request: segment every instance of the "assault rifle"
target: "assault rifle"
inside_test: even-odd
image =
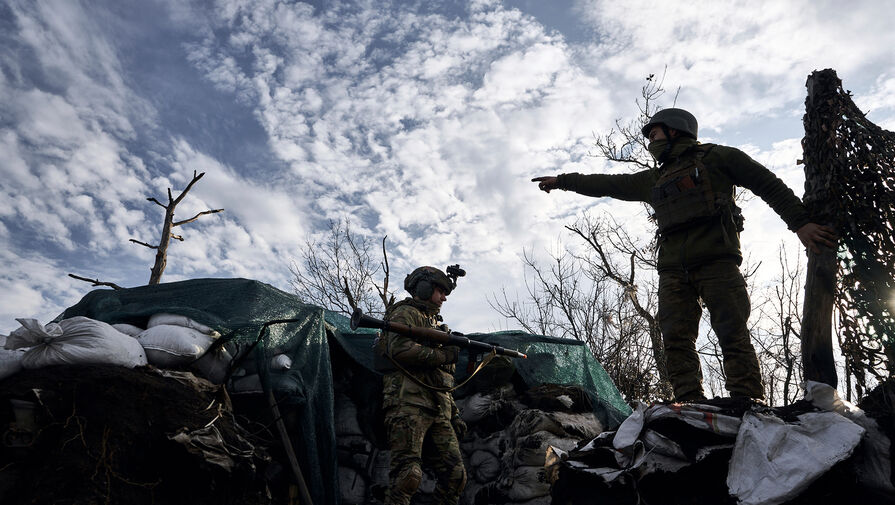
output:
[[[361,308],[356,308],[353,313],[350,322],[351,329],[355,331],[358,327],[369,328],[375,328],[400,334],[416,339],[424,339],[450,346],[455,346],[468,349],[471,354],[489,353],[493,351],[497,354],[517,358],[527,358],[526,354],[517,351],[479,341],[471,340],[457,332],[446,332],[432,328],[416,327],[394,322],[377,319],[363,314]]]

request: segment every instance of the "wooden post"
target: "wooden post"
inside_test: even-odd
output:
[[[804,379],[826,383],[835,388],[838,382],[832,348],[832,317],[838,270],[838,261],[834,250],[825,249],[821,254],[815,254],[809,250],[801,332],[801,344]],[[805,167],[805,193],[803,200],[815,222],[831,225],[834,221],[834,208],[829,193],[832,175],[831,162],[840,150],[828,144],[829,136],[825,134],[834,118],[829,117],[828,97],[837,91],[840,81],[833,70],[814,71],[807,79],[806,113],[804,117],[805,137],[803,141],[803,159]]]

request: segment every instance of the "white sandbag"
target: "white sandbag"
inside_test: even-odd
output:
[[[147,364],[146,356],[140,344],[130,336],[125,335],[106,323],[80,316],[62,320],[59,324],[51,323],[44,327],[34,319],[17,319],[24,327],[15,332],[16,338],[11,334],[5,346],[10,347],[10,339],[17,348],[33,345],[22,356],[22,367],[32,369],[55,365],[90,364],[113,364],[131,368]]]
[[[805,391],[805,399],[811,401],[816,407],[837,413],[849,419],[865,429],[865,433],[863,437],[863,449],[856,456],[855,467],[859,482],[869,487],[888,493],[895,493],[895,488],[891,480],[891,441],[880,429],[876,421],[866,416],[863,410],[839,397],[838,391],[827,384],[813,381],[806,381],[802,384]]]
[[[334,396],[334,427],[336,436],[355,435],[362,435],[363,433],[360,427],[357,417],[357,408],[355,404],[347,394],[340,392]]]
[[[112,324],[112,327],[124,334],[134,337],[137,337],[144,329],[130,324],[122,323]]]
[[[516,440],[515,446],[506,452],[503,457],[504,464],[509,467],[522,466],[544,466],[547,452],[549,446],[553,446],[565,451],[569,451],[577,447],[578,439],[559,437],[547,431],[539,431]]]
[[[185,316],[167,313],[158,313],[151,316],[147,324],[147,329],[157,326],[164,325],[168,325],[177,326],[194,329],[204,334],[214,337],[220,336],[220,333],[209,327],[193,320]]]
[[[291,369],[292,363],[291,357],[287,354],[280,353],[272,356],[267,362],[270,370],[284,371]],[[254,357],[247,357],[241,361],[240,370],[244,370],[243,375],[258,373],[258,368],[257,363]]]
[[[502,474],[498,483],[498,487],[506,496],[511,502],[521,502],[541,497],[550,495],[550,484],[546,482],[545,468],[542,466],[523,466],[509,469]]]
[[[3,335],[0,335],[0,380],[15,374],[22,370],[22,358],[25,350],[9,350],[5,349],[7,336]]]
[[[590,439],[595,437],[604,431],[604,428],[593,412],[573,413],[556,411],[547,414],[553,419],[560,424],[565,432],[571,437],[581,439]]]
[[[484,484],[492,482],[500,475],[501,469],[500,460],[488,451],[478,450],[473,452],[469,459],[469,475],[477,482]]]
[[[63,329],[58,323],[49,323],[45,326],[39,323],[36,319],[26,318],[15,319],[22,325],[8,335],[4,348],[9,350],[29,348],[39,344],[43,344],[54,340],[63,334]]]
[[[569,436],[560,423],[546,412],[536,409],[526,409],[519,413],[508,428],[512,441],[540,431],[547,431],[555,435],[562,437]]]
[[[776,417],[752,412],[745,412],[730,462],[727,483],[731,495],[736,497],[743,505],[776,505],[787,501],[797,496],[834,465],[850,456],[860,441],[865,430],[841,415],[831,412],[810,412],[797,416],[799,423],[787,423]]]
[[[215,384],[220,384],[224,381],[232,359],[232,357],[225,347],[218,347],[217,349],[211,350],[204,353],[196,362],[190,366],[194,369],[203,377]]]
[[[459,443],[464,454],[470,455],[476,451],[485,451],[490,453],[497,458],[500,458],[503,452],[507,437],[504,431],[498,431],[486,437],[482,438],[478,433],[474,432],[467,436],[464,440]]]
[[[465,398],[455,401],[460,411],[462,420],[468,424],[473,424],[478,422],[496,409],[497,405],[494,404],[500,400],[496,400],[490,395],[480,393],[476,393]]]
[[[149,363],[164,368],[186,365],[200,358],[208,349],[214,341],[213,337],[194,329],[183,326],[169,325],[157,325],[149,328],[138,335],[137,340],[145,350]]]
[[[365,477],[354,469],[349,467],[339,466],[338,470],[339,486],[341,498],[341,503],[347,505],[360,505],[365,503],[367,483]]]
[[[264,393],[259,374],[250,374],[245,376],[233,379],[228,390],[232,393]]]

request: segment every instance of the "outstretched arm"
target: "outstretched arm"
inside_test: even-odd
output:
[[[798,237],[804,245],[816,254],[821,254],[823,247],[836,248],[836,241],[838,237],[833,229],[829,227],[811,222],[799,228],[796,232]]]

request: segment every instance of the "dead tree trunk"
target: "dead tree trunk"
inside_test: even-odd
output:
[[[194,221],[203,215],[221,212],[225,209],[215,209],[203,211],[188,219],[176,222],[174,220],[175,207],[181,202],[195,183],[204,176],[205,172],[197,174],[195,170],[193,178],[180,195],[175,199],[172,194],[171,188],[167,188],[168,204],[164,205],[155,198],[148,198],[147,200],[155,203],[165,209],[165,214],[161,236],[158,245],[153,245],[133,239],[129,241],[157,251],[154,264],[151,270],[151,274],[148,285],[154,285],[159,284],[164,271],[166,267],[168,246],[169,247],[171,238],[183,241],[183,236],[173,234],[172,228]]]
[[[808,260],[801,337],[804,379],[828,383],[835,388],[838,383],[832,349],[832,314],[835,296],[838,265],[836,251],[825,248],[820,255],[807,250]],[[804,202],[815,222],[834,225],[835,204],[830,194],[833,173],[831,156],[836,156],[839,151],[828,144],[830,136],[819,133],[826,131],[829,118],[828,95],[837,91],[829,88],[829,78],[814,71],[807,79],[806,113],[803,120],[806,135],[803,141],[803,159],[806,176]]]

